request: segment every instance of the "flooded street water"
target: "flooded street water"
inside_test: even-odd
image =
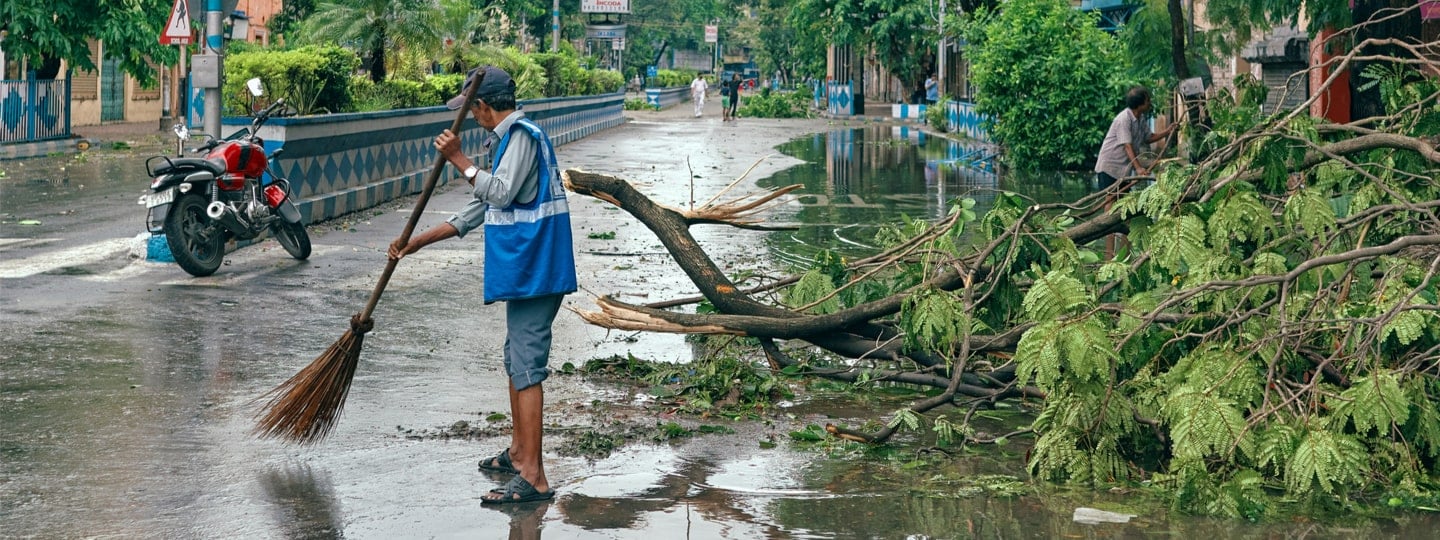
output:
[[[795,232],[774,234],[766,239],[778,260],[805,266],[819,249],[829,249],[847,256],[868,255],[876,252],[875,233],[883,226],[899,224],[901,217],[931,221],[944,217],[957,198],[974,198],[976,215],[983,215],[999,191],[1010,191],[1040,203],[1079,198],[1090,191],[1088,175],[1055,172],[997,173],[994,159],[995,147],[984,143],[962,142],[929,135],[913,127],[880,125],[859,128],[834,129],[794,140],[779,147],[779,151],[806,161],[762,180],[760,185],[775,188],[798,183],[806,186],[775,219],[799,226]]]
[[[1430,514],[1345,524],[1290,522],[1257,525],[1176,515],[1134,494],[1063,490],[1024,482],[1024,442],[947,457],[906,448],[877,450],[793,443],[789,434],[812,424],[857,423],[903,406],[904,398],[860,400],[818,390],[762,419],[695,418],[671,414],[638,388],[576,374],[556,374],[546,383],[546,469],[559,494],[553,502],[496,508],[481,505],[479,496],[505,479],[478,474],[474,464],[508,442],[507,398],[499,364],[503,307],[481,305],[478,284],[483,248],[480,241],[452,241],[406,258],[377,311],[344,416],[331,438],[313,447],[294,447],[250,437],[256,398],[326,350],[367,297],[384,263],[383,249],[409,217],[410,199],[311,227],[316,252],[305,263],[292,260],[271,240],[232,252],[216,276],[192,279],[174,265],[133,260],[126,246],[140,229],[144,210],[133,202],[146,183],[135,155],[119,153],[78,163],[68,156],[0,163],[0,375],[0,538],[666,538],[1139,538],[1189,536],[1220,538],[1431,537],[1440,525]],[[821,248],[867,254],[878,226],[903,214],[926,220],[944,215],[953,196],[973,196],[982,211],[997,188],[1045,200],[1076,197],[1090,188],[1081,176],[1039,175],[1014,180],[968,164],[985,151],[886,125],[852,129],[811,122],[694,120],[661,112],[559,148],[563,164],[630,178],[654,199],[677,206],[689,197],[683,170],[695,170],[695,193],[714,194],[782,140],[784,153],[756,170],[763,186],[806,184],[801,196],[773,217],[802,226],[796,232],[762,233],[714,227],[696,231],[717,259],[752,264],[801,263]],[[594,294],[658,300],[693,294],[693,289],[644,227],[603,202],[572,196],[582,291],[567,300],[567,307],[590,310]],[[606,332],[562,311],[553,355],[557,364],[627,354],[675,362],[692,361],[696,350],[680,336]],[[728,431],[657,442],[641,438],[602,458],[561,453],[564,444],[609,422],[648,427],[673,422],[721,425]],[[1138,514],[1130,524],[1082,525],[1070,520],[1079,505]],[[432,200],[421,228],[440,222],[469,198],[463,189],[445,189]],[[667,141],[663,155],[633,141]]]

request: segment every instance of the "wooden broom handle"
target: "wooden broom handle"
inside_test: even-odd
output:
[[[417,200],[415,208],[401,234],[400,238],[407,244],[428,202],[432,195],[439,177],[447,162],[445,155],[438,155],[435,163],[428,175]],[[400,260],[387,257],[387,264],[374,289],[364,309],[357,317],[357,322],[364,322],[370,318],[399,261]],[[485,75],[485,70],[482,68],[472,84],[463,90],[464,102],[449,130],[458,137],[470,110],[470,105]]]

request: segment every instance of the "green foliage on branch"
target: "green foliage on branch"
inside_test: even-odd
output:
[[[1078,165],[1092,160],[1128,84],[1124,76],[1126,68],[1119,41],[1097,28],[1094,13],[1082,13],[1063,0],[1015,0],[1005,3],[998,13],[983,9],[968,19],[962,32],[970,44],[971,79],[976,89],[977,112],[989,117],[987,128],[992,138],[1005,147],[1010,163],[1021,168],[1053,168]]]
[[[1433,246],[1440,227],[1432,205],[1409,206],[1440,199],[1440,188],[1413,173],[1433,166],[1414,153],[1383,146],[1346,151],[1348,164],[1315,149],[1351,138],[1300,116],[1281,124],[1227,110],[1254,107],[1248,100],[1223,96],[1210,104],[1222,119],[1204,142],[1218,152],[1196,166],[1164,169],[1153,186],[1125,196],[1113,210],[1127,219],[1132,253],[1122,274],[1073,261],[1082,259],[1041,220],[1026,229],[1048,254],[992,260],[1013,279],[1030,281],[1023,320],[1038,325],[1026,332],[1014,354],[1021,373],[1049,396],[1034,428],[1039,435],[1030,462],[1032,473],[1050,480],[1100,486],[1139,480],[1141,464],[1151,463],[1152,482],[1170,493],[1177,507],[1189,511],[1258,519],[1279,505],[1265,494],[1274,491],[1317,508],[1344,506],[1364,495],[1435,493],[1440,428],[1433,396],[1440,391],[1440,321],[1435,316],[1437,250],[1429,249],[1363,253],[1401,239],[1422,237]],[[1438,113],[1431,102],[1392,119],[1397,135],[1412,135]],[[1391,90],[1429,97],[1440,86],[1426,80]]]
[[[1206,103],[1214,123],[1208,131],[1191,130],[1197,161],[1162,165],[1154,182],[1136,187],[1108,208],[1101,194],[1055,204],[1035,204],[1019,194],[1002,193],[978,220],[961,202],[938,224],[905,220],[876,237],[885,253],[860,263],[837,263],[823,256],[779,295],[796,317],[844,320],[894,307],[866,323],[881,326],[880,339],[865,338],[861,360],[811,361],[813,373],[860,385],[897,382],[940,388],[971,385],[964,395],[932,394],[891,415],[859,439],[883,442],[896,433],[957,445],[996,443],[1027,432],[1036,437],[1025,458],[1034,479],[1097,488],[1146,485],[1182,511],[1254,520],[1290,511],[1331,512],[1379,502],[1398,507],[1429,505],[1440,497],[1440,309],[1440,189],[1432,173],[1440,159],[1431,142],[1440,130],[1440,82],[1399,72],[1376,75],[1389,113],[1359,130],[1298,114],[1267,117],[1253,113],[1262,97],[1244,81]],[[989,438],[969,422],[977,407],[1021,395],[1040,408],[1030,424],[1009,435]],[[1098,245],[1108,234],[1122,235],[1124,248],[1103,256]],[[928,412],[951,404],[971,408],[964,416]]]

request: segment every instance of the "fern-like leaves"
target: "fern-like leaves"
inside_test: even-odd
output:
[[[1232,240],[1262,242],[1275,227],[1275,221],[1268,208],[1262,204],[1254,191],[1246,190],[1236,190],[1218,204],[1208,223],[1209,236],[1215,246],[1227,250]]]
[[[791,307],[798,307],[807,305],[825,297],[835,291],[835,285],[829,275],[817,268],[805,273],[795,285],[786,291],[784,299],[786,304]],[[832,296],[811,309],[811,313],[822,314],[832,313],[840,310],[841,306],[837,297]]]
[[[1115,359],[1114,343],[1103,324],[1094,317],[1082,320],[1062,323],[1055,321],[1043,323],[1027,331],[1017,346],[1015,359],[1019,365],[1018,373],[1046,389],[1054,389],[1065,383],[1074,384],[1088,382],[1108,382],[1112,363]]]
[[[1204,222],[1192,215],[1168,216],[1157,220],[1150,228],[1146,242],[1156,263],[1163,268],[1177,274],[1182,273],[1188,266],[1201,264],[1207,256],[1206,245],[1206,228]]]
[[[1301,229],[1312,238],[1318,237],[1334,229],[1337,225],[1335,211],[1328,199],[1315,188],[1300,190],[1286,200],[1283,216],[1284,221],[1287,226]]]
[[[1068,274],[1053,270],[1036,281],[1024,298],[1022,306],[1033,321],[1042,322],[1055,319],[1088,307],[1093,303],[1093,299],[1080,281]]]
[[[960,338],[969,318],[964,310],[963,303],[954,293],[940,290],[924,290],[910,296],[904,303],[900,321],[906,333],[907,342],[910,346],[934,352],[944,353],[949,346]]]
[[[1239,447],[1248,454],[1253,450],[1245,431],[1246,421],[1234,402],[1207,393],[1191,390],[1182,390],[1172,395],[1164,407],[1167,418],[1170,422],[1174,454],[1179,461],[1199,460],[1212,456],[1227,456],[1232,448]]]
[[[1403,425],[1408,421],[1410,414],[1410,403],[1402,391],[1398,375],[1389,371],[1381,371],[1366,377],[1358,378],[1350,388],[1341,393],[1337,403],[1332,403],[1332,409],[1337,413],[1332,417],[1341,422],[1348,418],[1360,434],[1367,434],[1378,428],[1382,436],[1391,429],[1391,425]]]
[[[1286,472],[1286,483],[1288,491],[1295,496],[1313,495],[1316,485],[1326,494],[1334,494],[1337,485],[1342,486],[1359,483],[1368,471],[1367,452],[1365,446],[1350,436],[1323,429],[1314,429],[1307,433],[1287,465]]]

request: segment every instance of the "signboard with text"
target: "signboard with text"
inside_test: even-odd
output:
[[[627,24],[615,24],[613,25],[586,25],[586,37],[590,39],[614,39],[626,37]]]
[[[619,13],[626,14],[630,13],[630,4],[629,0],[581,0],[581,13]]]
[[[706,25],[705,28],[704,41],[707,43],[716,43],[718,40],[718,26],[714,25]]]

